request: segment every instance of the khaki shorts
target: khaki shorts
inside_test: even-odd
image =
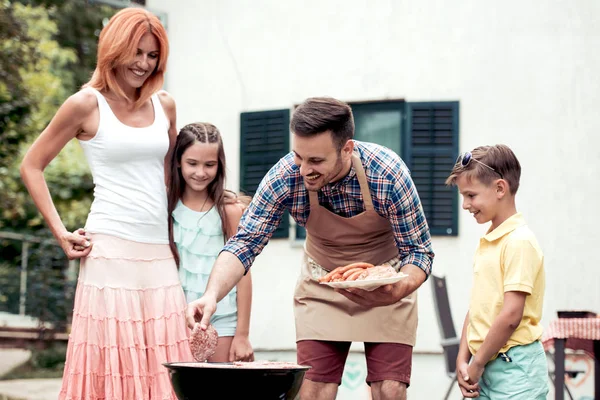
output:
[[[297,342],[297,364],[312,366],[306,373],[305,378],[316,382],[341,384],[343,372],[351,342],[320,341],[314,340],[303,340]],[[367,371],[366,381],[369,385],[373,382],[388,380],[402,382],[409,386],[412,366],[412,346],[394,343],[364,343]]]

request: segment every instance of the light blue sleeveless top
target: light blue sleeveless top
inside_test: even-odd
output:
[[[215,206],[205,212],[199,212],[192,210],[179,201],[173,213],[173,229],[174,239],[180,255],[179,276],[188,302],[196,300],[204,294],[215,260],[224,246],[224,239],[220,216]],[[233,315],[237,313],[237,289],[236,287],[218,303],[215,316]]]

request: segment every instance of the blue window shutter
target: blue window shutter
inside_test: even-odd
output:
[[[459,111],[459,102],[412,102],[407,104],[406,125],[404,140],[404,159],[411,171],[411,175],[419,194],[430,229],[432,235],[456,236],[458,232],[458,197],[456,188],[446,186],[445,181],[452,169],[458,153]]]
[[[299,225],[296,225],[296,240],[302,240],[306,239],[306,229],[303,227]]]
[[[288,153],[290,148],[289,135],[290,114],[288,109],[259,112],[249,112],[241,113],[240,120],[240,191],[249,195],[254,195],[260,182],[272,166]],[[279,226],[273,234],[272,238],[286,238],[289,234],[289,216],[286,211]]]

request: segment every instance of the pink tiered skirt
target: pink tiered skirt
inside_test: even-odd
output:
[[[67,400],[156,400],[177,399],[172,390],[167,369],[161,363],[192,360],[188,342],[188,330],[185,320],[186,301],[179,281],[177,269],[168,245],[158,245],[135,242],[106,235],[94,234],[92,238],[93,248],[88,257],[82,259],[76,293],[73,317],[61,390],[59,398]]]

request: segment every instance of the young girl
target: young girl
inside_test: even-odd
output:
[[[161,90],[169,49],[166,31],[156,16],[140,8],[127,8],[114,15],[99,36],[97,67],[91,79],[84,88],[65,101],[47,127],[28,151],[21,165],[22,178],[36,205],[69,259],[81,258],[80,268],[60,399],[138,399],[175,400],[164,362],[192,361],[185,320],[186,301],[178,277],[177,266],[169,248],[165,183],[167,167],[177,134],[175,102],[169,94]],[[84,151],[94,179],[94,199],[84,230],[67,231],[52,201],[43,173],[44,169],[69,141],[78,138]]]
[[[184,126],[179,133],[171,160],[171,173],[168,194],[169,228],[169,237],[171,249],[179,267],[179,275],[188,302],[196,300],[204,294],[213,264],[227,239],[235,233],[244,209],[243,199],[224,189],[226,162],[221,135],[214,125],[207,123],[195,123]],[[248,338],[251,303],[251,278],[249,272],[232,291],[218,303],[217,310],[211,321],[219,336],[216,352],[208,361],[214,362],[241,361],[254,361],[253,351]]]

